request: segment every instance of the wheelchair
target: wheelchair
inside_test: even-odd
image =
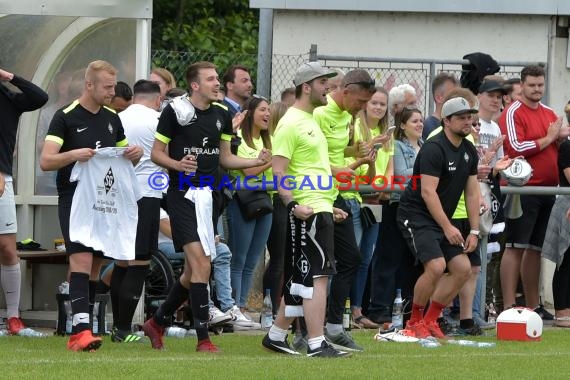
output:
[[[179,280],[184,268],[184,259],[171,259],[158,249],[151,256],[149,271],[145,280],[145,307],[144,311],[146,319],[150,318],[167,296],[175,281]]]

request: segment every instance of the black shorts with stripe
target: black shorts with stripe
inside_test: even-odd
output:
[[[170,187],[167,193],[167,198],[168,208],[167,212],[169,215],[172,233],[173,242],[176,252],[183,252],[183,246],[189,243],[200,241],[197,229],[198,227],[195,204],[185,197],[186,192]],[[211,219],[215,232],[218,219],[219,209],[219,198],[213,194],[213,214]]]
[[[407,244],[415,257],[417,262],[424,264],[430,260],[443,257],[447,263],[458,255],[464,254],[462,246],[453,245],[449,243],[440,227],[436,225],[414,220],[406,216],[399,207],[397,217],[397,223]]]
[[[332,213],[322,212],[314,214],[306,220],[302,220],[295,217],[292,218],[293,222],[290,225],[292,239],[288,240],[290,245],[292,245],[290,252],[295,252],[295,263],[293,263],[295,270],[300,270],[304,277],[326,276],[336,274],[334,254],[334,225]]]

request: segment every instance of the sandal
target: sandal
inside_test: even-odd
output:
[[[363,315],[362,315],[354,319],[354,323],[360,326],[360,328],[369,329],[377,329],[381,326],[373,322],[365,316]]]

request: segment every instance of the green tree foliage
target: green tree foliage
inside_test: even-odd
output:
[[[167,68],[172,71],[178,81],[183,85],[184,73],[187,66],[193,62],[201,60],[208,60],[217,64],[220,76],[229,65],[237,63],[243,64],[255,71],[257,64],[258,32],[258,24],[259,12],[255,9],[249,9],[249,0],[154,0],[153,5],[152,47],[153,53],[153,65]]]

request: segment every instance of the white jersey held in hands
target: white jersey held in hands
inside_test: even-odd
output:
[[[103,252],[106,256],[120,260],[133,260],[135,256],[135,244],[138,216],[137,200],[141,197],[134,169],[132,163],[122,155],[126,148],[109,147],[98,149],[93,157],[85,162],[77,162],[73,168],[70,178],[70,182],[79,181],[73,197],[70,219],[70,240]]]

